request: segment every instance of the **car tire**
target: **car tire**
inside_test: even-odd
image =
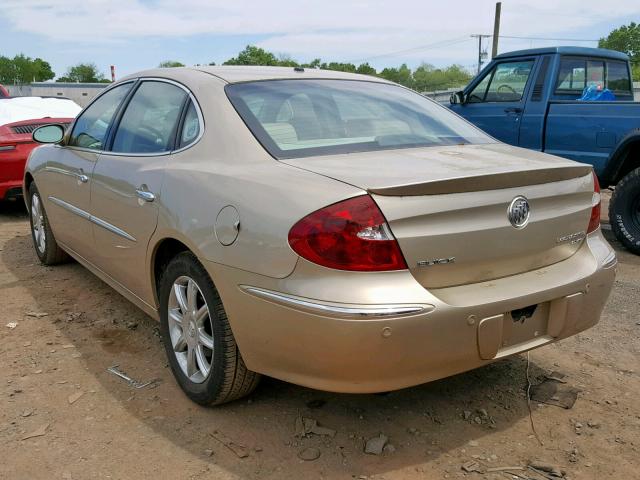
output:
[[[220,297],[209,275],[195,256],[189,252],[183,252],[174,257],[167,265],[161,277],[159,288],[160,312],[162,338],[171,369],[179,385],[190,399],[201,405],[218,405],[238,399],[251,393],[258,385],[260,375],[247,369],[238,348]]]
[[[636,254],[640,254],[640,168],[637,168],[620,180],[616,186],[610,202],[609,213],[610,222],[614,233],[621,243],[630,251]]]
[[[31,235],[35,251],[40,261],[46,265],[54,265],[67,262],[70,258],[66,252],[60,248],[56,241],[53,233],[41,198],[35,183],[32,182],[29,188],[29,195],[28,208],[31,230]]]

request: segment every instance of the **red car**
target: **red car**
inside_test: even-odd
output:
[[[81,108],[71,100],[54,98],[30,97],[3,98],[0,93],[0,200],[10,200],[22,195],[22,182],[25,164],[30,153],[37,145],[32,139],[32,132],[39,126],[50,123],[70,124]]]

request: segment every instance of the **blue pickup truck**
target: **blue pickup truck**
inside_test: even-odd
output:
[[[634,102],[629,57],[622,53],[603,49],[572,47],[551,47],[509,52],[495,57],[465,89],[452,95],[450,108],[497,139],[513,145],[545,152],[592,165],[602,188],[612,187],[614,191],[610,205],[609,215],[612,228],[617,237],[631,251],[640,255],[640,103]],[[584,91],[592,95],[609,98],[605,101],[585,100]]]

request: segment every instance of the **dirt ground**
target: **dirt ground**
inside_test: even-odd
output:
[[[546,478],[530,470],[486,471],[498,467],[525,467],[530,460],[538,460],[564,470],[569,479],[640,479],[640,258],[624,251],[605,230],[620,255],[617,281],[601,321],[595,328],[563,342],[530,352],[530,377],[535,385],[554,371],[566,377],[558,387],[579,389],[577,401],[571,410],[532,401],[533,423],[543,445],[533,435],[526,399],[526,355],[517,356],[468,373],[413,388],[381,395],[348,395],[324,393],[266,378],[250,398],[217,408],[202,408],[192,403],[180,392],[167,366],[156,323],[75,262],[50,269],[39,264],[31,245],[26,214],[21,204],[3,204],[0,213],[0,479],[132,479],[155,478],[190,479],[433,479],[452,478],[487,479]],[[336,430],[335,436],[294,437],[298,415],[317,420],[320,425]],[[381,456],[367,455],[362,451],[366,440],[381,433],[388,437],[391,445]],[[152,385],[137,390],[106,370],[115,365],[138,381],[158,380]],[[313,461],[301,461],[299,453],[310,446],[321,455]],[[218,439],[243,446],[241,458]],[[472,461],[483,473],[463,471],[463,465],[473,469]]]

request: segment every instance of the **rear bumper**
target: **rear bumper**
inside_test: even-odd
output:
[[[378,274],[347,273],[325,269],[319,274],[318,267],[301,260],[293,274],[284,280],[268,279],[214,264],[207,265],[222,296],[235,337],[248,368],[290,382],[323,390],[358,393],[387,391],[420,384],[479,367],[497,359],[535,348],[573,335],[597,323],[614,281],[616,261],[614,252],[599,231],[592,234],[573,257],[546,268],[487,282],[428,291],[419,285],[408,272],[386,272]],[[537,304],[534,314],[523,323],[513,320],[510,311]]]
[[[22,196],[22,179],[19,180],[3,182],[0,183],[0,200],[8,200],[17,198]]]

